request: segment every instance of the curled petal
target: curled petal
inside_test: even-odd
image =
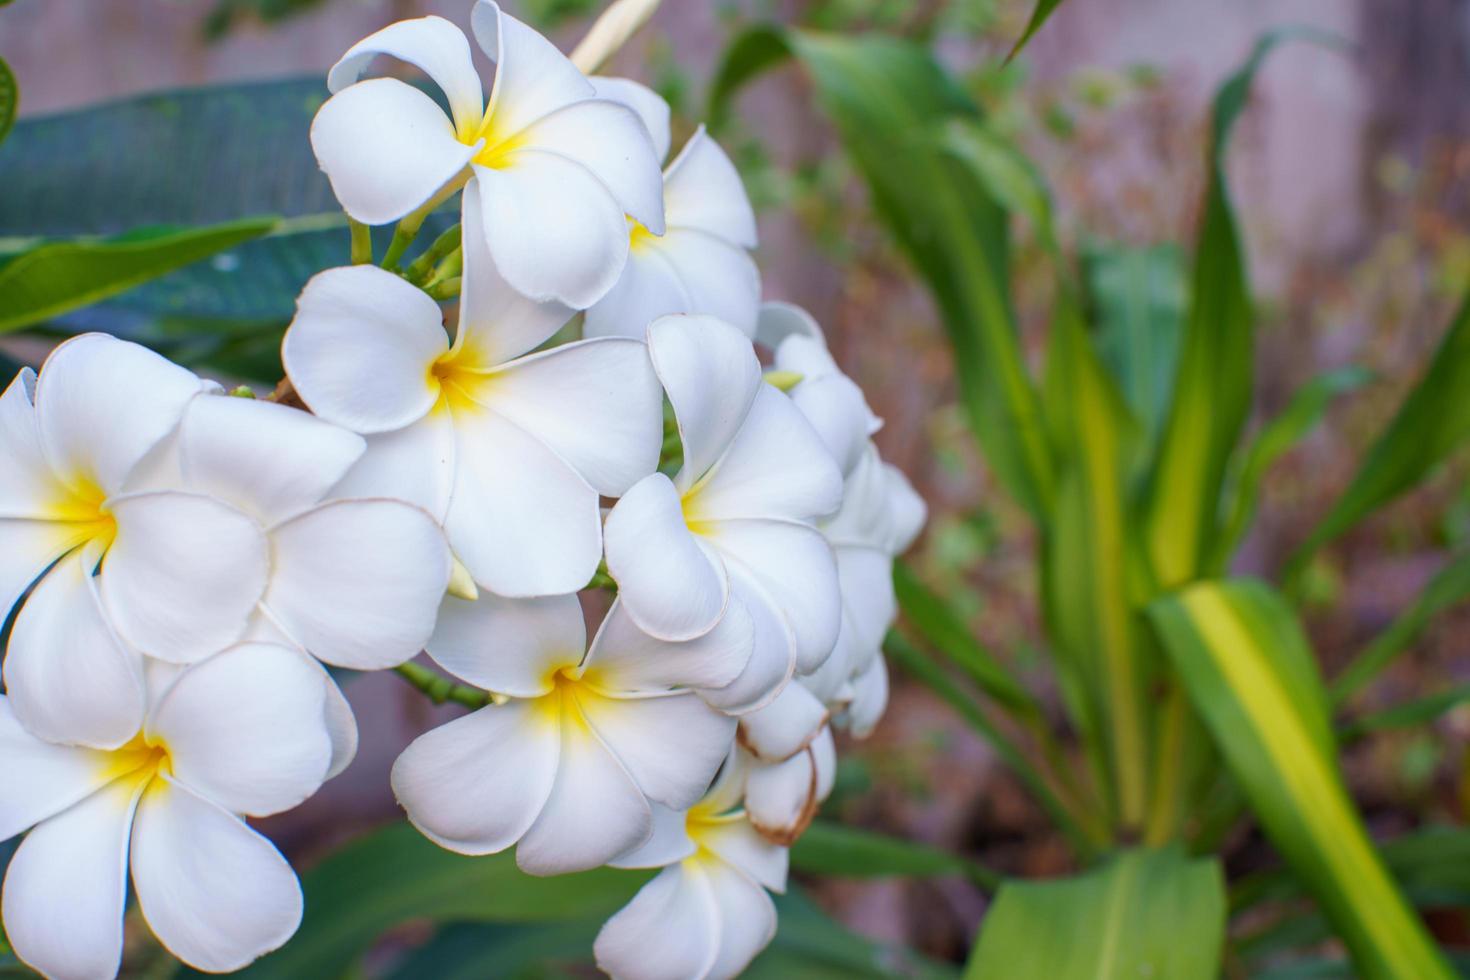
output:
[[[782,762],[808,746],[827,722],[827,709],[801,683],[787,684],[781,694],[765,707],[740,717],[740,744],[759,759],[766,762]]]
[[[425,416],[440,398],[440,388],[430,369],[448,348],[439,307],[425,293],[383,269],[365,265],[326,270],[311,278],[298,299],[296,316],[288,330],[282,348],[283,363],[297,393],[316,415],[359,433],[377,433],[400,429]]]
[[[736,167],[701,125],[668,168],[665,184],[666,217],[669,225],[703,232],[745,249],[754,249],[758,243],[755,216]]]
[[[472,12],[472,29],[479,46],[496,64],[496,75],[487,116],[491,127],[508,136],[519,132],[531,123],[567,104],[591,97],[594,93],[591,83],[550,41],[530,27],[504,12],[491,0],[479,0]]]
[[[350,85],[328,99],[317,112],[310,129],[310,140],[319,165],[328,177],[337,200],[353,219],[374,226],[396,221],[430,201],[451,182],[460,177],[483,144],[466,145],[458,140],[455,125],[429,96],[410,85],[392,78],[376,78]]]
[[[751,765],[746,781],[745,806],[750,822],[763,837],[775,844],[789,847],[799,838],[814,817],[819,803],[817,769],[814,748],[808,747],[785,761],[772,764],[758,763]]]
[[[457,26],[440,17],[428,16],[393,23],[353,45],[331,69],[328,76],[328,89],[335,93],[358,81],[376,56],[387,55],[412,64],[424,71],[445,94],[458,131],[466,135],[473,133],[479,126],[484,107],[483,94],[478,73],[475,69],[467,39]]]
[[[625,104],[635,112],[649,134],[653,144],[655,157],[659,161],[665,160],[669,152],[671,143],[670,107],[666,101],[650,88],[630,79],[617,77],[596,76],[589,78],[597,97]]]
[[[820,327],[810,313],[795,304],[777,301],[769,301],[761,305],[758,317],[756,336],[757,342],[774,352],[779,350],[786,338],[792,336],[810,337],[825,347],[825,340]]]

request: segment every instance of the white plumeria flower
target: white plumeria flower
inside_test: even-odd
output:
[[[325,687],[320,676],[295,650],[245,643],[183,671],[160,664],[149,673],[147,718],[124,745],[109,751],[58,745],[37,739],[21,727],[7,698],[0,697],[0,754],[6,761],[6,778],[0,785],[0,840],[32,828],[10,862],[3,891],[3,920],[10,944],[20,959],[49,976],[80,980],[115,977],[120,965],[128,875],[148,926],[177,958],[203,971],[231,972],[284,943],[296,930],[302,913],[302,895],[295,874],[273,845],[240,818],[268,816],[295,806],[317,791],[329,766],[331,747],[323,719]]]
[[[119,746],[137,730],[145,708],[138,651],[180,663],[212,654],[240,639],[266,587],[269,569],[268,542],[257,522],[238,508],[202,493],[136,488],[131,481],[141,462],[175,430],[185,406],[207,386],[198,377],[137,345],[93,333],[70,340],[51,353],[38,377],[24,370],[0,398],[0,450],[6,461],[0,484],[0,615],[10,610],[34,581],[36,586],[17,616],[3,671],[15,714],[38,736],[108,748]]]
[[[661,315],[681,313],[714,315],[740,328],[748,336],[754,336],[761,287],[759,271],[749,253],[757,244],[755,216],[736,168],[702,125],[667,167],[663,179],[665,233],[656,236],[641,224],[631,222],[628,260],[615,287],[586,312],[585,333],[589,336],[627,336],[641,338],[648,324]],[[600,97],[625,103],[638,112],[652,137],[659,160],[665,158],[670,146],[669,108],[660,96],[638,83],[622,78],[592,78]]]
[[[750,623],[736,620],[681,649],[642,635],[612,614],[585,655],[585,623],[575,595],[511,601],[483,593],[474,602],[448,597],[427,652],[451,673],[504,699],[418,737],[392,767],[392,787],[414,825],[441,846],[466,854],[492,854],[515,844],[517,865],[532,874],[556,874],[596,867],[647,840],[654,826],[650,801],[675,809],[688,807],[701,796],[732,744],[735,722],[677,686],[689,677],[699,683],[733,679],[750,654]]]
[[[331,665],[356,670],[381,670],[415,657],[431,634],[452,569],[449,551],[436,520],[418,506],[393,499],[339,497],[333,489],[365,452],[364,438],[297,409],[251,399],[204,393],[190,402],[175,438],[155,453],[143,478],[150,485],[201,493],[233,505],[256,520],[270,544],[268,581],[247,634],[248,638],[295,647]],[[356,750],[357,730],[353,714],[336,683],[327,678],[328,710],[334,745],[332,775],[346,767]]]
[[[711,703],[731,712],[748,711],[772,699],[794,671],[812,671],[829,655],[839,630],[840,606],[835,565],[829,546],[810,522],[837,509],[841,493],[840,473],[816,434],[787,397],[765,383],[750,340],[736,328],[711,317],[669,315],[648,327],[649,355],[674,409],[684,453],[683,466],[672,480],[656,472],[634,485],[613,508],[606,521],[606,560],[628,614],[646,632],[671,641],[696,637],[715,626],[734,596],[757,622],[754,653],[743,675],[721,691],[704,693]]]
[[[474,37],[498,68],[487,106],[465,35],[448,21],[432,16],[395,23],[354,45],[332,69],[327,82],[334,94],[320,109],[311,127],[311,143],[340,203],[351,217],[371,225],[395,221],[442,197],[473,175],[465,193],[478,201],[475,222],[464,222],[466,237],[482,237],[505,279],[524,295],[585,309],[613,288],[629,250],[628,217],[659,235],[664,231],[659,167],[651,139],[635,114],[621,103],[598,98],[590,81],[546,39],[487,0],[479,0],[471,14]],[[421,68],[445,93],[450,111],[448,117],[426,93],[390,77],[358,81],[376,55],[388,55]]]
[[[661,394],[643,343],[623,338],[588,339],[531,354],[571,315],[565,307],[532,303],[505,286],[476,236],[466,235],[459,325],[452,344],[444,331],[440,307],[422,291],[378,267],[360,266],[327,270],[308,282],[283,345],[283,361],[295,389],[316,415],[370,437],[367,453],[337,490],[342,494],[391,496],[420,504],[444,525],[451,548],[479,585],[502,595],[523,596],[571,593],[589,582],[602,556],[599,495],[618,496],[656,467],[661,439]],[[473,194],[464,198],[465,227],[472,227],[479,203]]]
[[[788,873],[788,850],[760,837],[739,807],[744,774],[734,755],[707,796],[686,812],[659,810],[656,829],[647,844],[613,863],[626,868],[664,868],[601,928],[594,947],[598,966],[617,980],[725,980],[739,975],[775,935],[778,915],[767,890],[783,893]]]

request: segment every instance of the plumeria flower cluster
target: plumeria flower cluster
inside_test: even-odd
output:
[[[310,141],[354,226],[398,223],[381,265],[354,246],[354,264],[321,272],[305,286],[281,350],[287,377],[270,401],[236,396],[134,344],[94,334],[67,341],[0,397],[0,602],[16,610],[0,700],[0,837],[25,833],[4,884],[3,919],[16,955],[51,977],[109,977],[119,969],[128,881],[151,931],[181,960],[202,970],[231,971],[284,943],[299,923],[303,898],[291,867],[246,821],[298,805],[353,758],[358,732],[352,710],[325,666],[424,675],[405,662],[422,652],[479,707],[415,739],[392,767],[392,788],[414,826],[440,846],[471,856],[510,850],[527,874],[560,874],[603,866],[662,869],[601,931],[596,961],[615,978],[734,977],[773,937],[788,853],[833,785],[836,728],[861,738],[874,727],[888,697],[881,642],[896,613],[890,566],[922,528],[924,505],[870,441],[880,424],[805,312],[760,300],[754,215],[733,164],[701,127],[672,158],[668,105],[635,81],[586,75],[547,40],[485,0],[471,14],[473,40],[496,67],[488,86],[477,73],[466,34],[436,16],[394,24],[353,46],[332,70]],[[456,207],[461,222],[406,268],[399,262],[428,214]],[[447,110],[412,84],[367,74],[379,54],[421,69],[442,91]]]

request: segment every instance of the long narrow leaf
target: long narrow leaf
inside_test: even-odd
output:
[[[999,887],[1001,874],[972,861],[939,848],[818,820],[807,829],[791,851],[791,861],[794,868],[808,873],[852,877],[919,876],[961,875],[988,891]]]
[[[172,230],[100,241],[62,242],[42,245],[13,258],[0,269],[0,332],[12,331],[97,302],[189,264],[265,235],[277,224],[275,218],[256,218],[210,227]]]
[[[1470,438],[1470,298],[1466,298],[1425,373],[1367,455],[1346,491],[1298,549],[1288,566],[1288,577],[1298,575],[1313,553],[1383,505],[1423,480],[1448,454]]]
[[[980,938],[965,971],[965,980],[1135,980],[1142,977],[1173,978],[1205,978],[1219,975],[1226,909],[1223,875],[1215,858],[1189,858],[1177,847],[1159,851],[1125,851],[1098,869],[1073,878],[1054,881],[1015,881],[1005,884],[983,922]]]
[[[803,64],[814,82],[818,103],[835,122],[845,147],[867,181],[876,210],[937,299],[953,347],[964,406],[992,470],[1006,489],[1040,521],[1048,514],[1055,480],[1037,392],[1027,371],[1008,298],[1009,263],[1006,214],[979,180],[943,146],[943,128],[955,119],[978,119],[978,109],[925,49],[909,42],[883,36],[839,37],[762,26],[747,32],[730,45],[712,87],[710,117],[718,120],[736,90],[756,74],[778,63],[783,51]]]
[[[1379,711],[1356,718],[1341,729],[1344,740],[1353,740],[1374,732],[1396,729],[1417,727],[1428,724],[1450,711],[1470,702],[1470,683],[1440,691]]]
[[[1257,509],[1262,482],[1269,469],[1278,458],[1290,449],[1320,421],[1330,404],[1337,396],[1353,390],[1370,380],[1373,373],[1362,367],[1349,367],[1319,375],[1296,392],[1285,409],[1262,428],[1245,452],[1227,505],[1224,523],[1214,543],[1213,555],[1208,564],[1211,571],[1217,574],[1224,572],[1228,561],[1248,529]]]
[[[1433,577],[1411,606],[1404,610],[1336,679],[1331,686],[1333,701],[1343,703],[1364,687],[1410,645],[1435,616],[1470,598],[1470,550],[1453,559]]]
[[[0,142],[3,142],[13,126],[18,110],[19,97],[18,86],[14,75],[8,64],[0,58]]]
[[[1017,41],[1007,56],[1007,62],[1015,58],[1060,4],[1063,0],[1038,0],[1029,19],[1023,34]]]
[[[1325,692],[1300,627],[1286,602],[1266,585],[1249,580],[1206,581],[1150,604],[1150,616],[1192,699],[1268,836],[1310,890],[1350,949],[1360,972],[1366,977],[1450,978],[1452,973],[1388,873],[1367,834],[1338,772],[1335,740],[1330,728]]]

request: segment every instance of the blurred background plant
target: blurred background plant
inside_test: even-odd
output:
[[[1470,36],[1451,1],[1294,5],[1289,16],[1317,27],[1255,65],[1251,49],[1284,15],[1265,6],[1151,2],[1063,5],[1011,61],[1034,10],[1022,0],[669,3],[610,70],[635,73],[670,100],[683,133],[709,114],[761,209],[766,292],[811,307],[886,424],[877,441],[931,502],[932,525],[898,578],[907,618],[889,648],[897,666],[891,711],[873,739],[847,748],[833,800],[794,856],[805,893],[783,908],[783,936],[754,970],[772,976],[938,974],[968,958],[972,976],[1071,975],[1111,942],[1113,977],[1213,975],[1259,976],[1436,975],[1435,946],[1462,957],[1470,943],[1470,773],[1465,594],[1470,591],[1470,505],[1464,437],[1470,425],[1470,329],[1457,314],[1469,273]],[[303,138],[341,39],[425,11],[463,20],[455,3],[271,0],[121,4],[21,0],[0,12],[0,52],[21,80],[23,118],[0,152],[0,319],[14,361],[36,361],[59,335],[99,327],[140,339],[197,368],[266,386],[280,376],[276,349],[297,289],[312,270],[346,259],[347,236]],[[502,862],[455,860],[390,827],[325,861],[307,876],[311,920],[287,953],[256,968],[264,976],[330,976],[366,952],[370,974],[406,976],[572,971],[592,918],[637,886],[611,874],[529,884]],[[327,855],[346,837],[395,818],[385,768],[431,711],[385,676],[350,686],[365,728],[363,757],[310,806],[266,827],[295,855]],[[568,43],[598,5],[584,0],[527,0],[515,9]],[[134,91],[307,73],[309,78],[154,95],[53,115]],[[857,943],[818,909],[881,944]],[[129,967],[166,969],[140,948]]]

